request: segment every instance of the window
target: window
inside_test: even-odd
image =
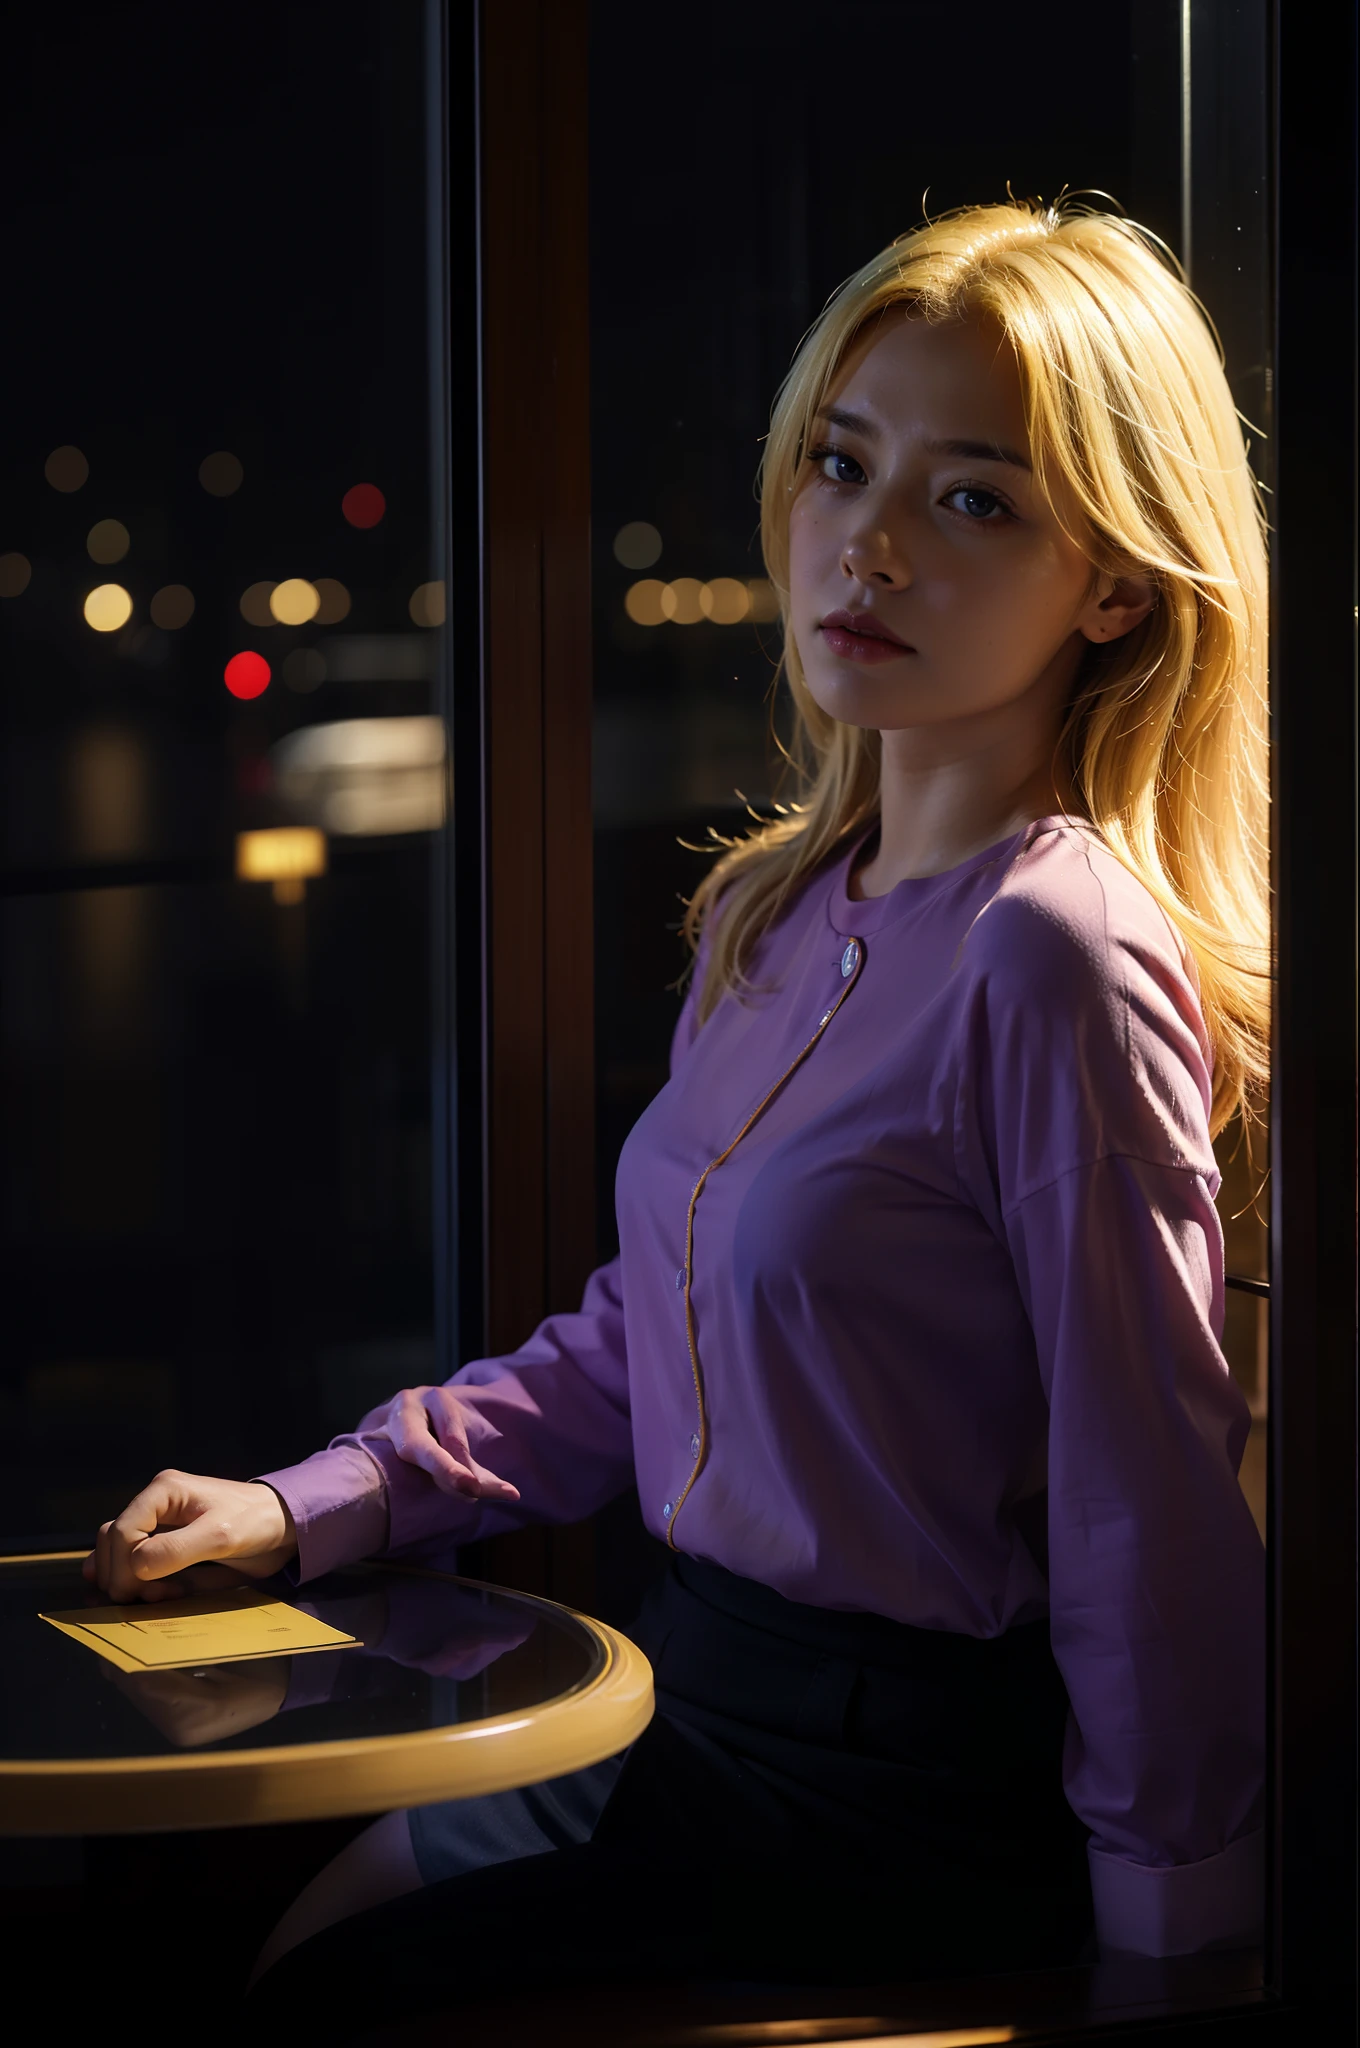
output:
[[[304,1454],[397,1386],[434,1371],[437,1321],[456,1295],[432,1151],[435,1048],[448,1051],[430,945],[448,868],[442,291],[442,235],[439,10],[244,6],[207,20],[161,5],[127,12],[64,4],[10,21],[3,130],[11,318],[0,456],[0,631],[4,638],[3,1020],[9,1125],[4,1157],[6,1535],[77,1544],[162,1462],[243,1475]]]

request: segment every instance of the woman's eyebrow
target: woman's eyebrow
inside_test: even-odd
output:
[[[1028,472],[1033,468],[1026,456],[1000,443],[959,438],[927,441],[923,445],[926,451],[933,455],[943,455],[971,460],[983,460],[1005,463]]]
[[[1001,443],[964,438],[927,440],[922,445],[927,454],[970,460],[985,460],[1005,463],[1028,472],[1033,468],[1030,461],[1021,453]],[[881,430],[875,422],[864,416],[833,407],[820,408],[817,417],[830,425],[872,441],[882,440]]]

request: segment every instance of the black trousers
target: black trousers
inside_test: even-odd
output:
[[[657,1675],[657,1717],[633,1747],[590,1842],[458,1876],[341,1923],[290,1952],[257,1984],[247,2010],[267,2036],[294,2013],[340,2040],[394,2017],[582,1980],[650,1979],[832,1984],[1071,1964],[1089,1953],[1092,1919],[1084,1830],[1062,1797],[1060,1765],[1068,1701],[1041,1621],[987,1641],[802,1605],[713,1565],[677,1556],[633,1628]]]

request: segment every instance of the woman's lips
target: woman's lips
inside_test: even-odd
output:
[[[915,652],[910,646],[894,637],[888,637],[888,632],[875,621],[862,615],[834,612],[822,621],[821,628],[825,644],[833,654],[841,658],[863,663],[873,663],[896,659]]]

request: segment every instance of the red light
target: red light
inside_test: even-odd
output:
[[[384,518],[386,503],[383,493],[373,484],[357,484],[347,491],[341,501],[342,513],[347,522],[358,529],[371,529]]]
[[[264,692],[271,679],[270,665],[263,657],[254,651],[244,651],[234,656],[227,664],[223,674],[226,687],[235,698],[246,700],[256,698]]]

